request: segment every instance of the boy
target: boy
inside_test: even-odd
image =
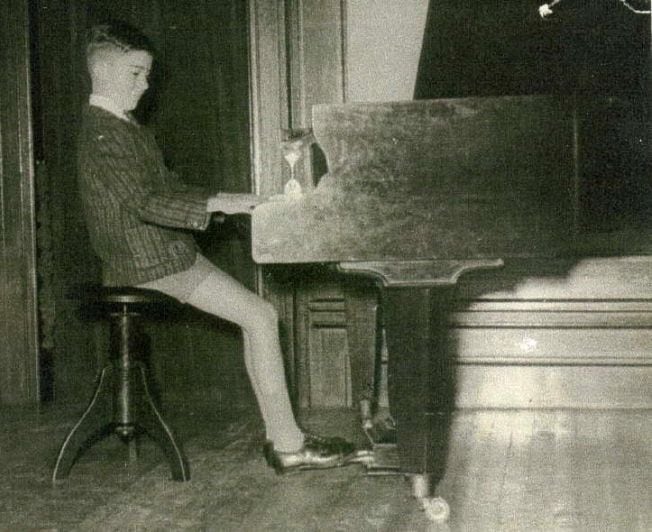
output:
[[[354,451],[353,445],[339,438],[324,438],[303,433],[295,421],[288,396],[278,335],[278,318],[274,307],[216,267],[200,254],[189,230],[205,230],[212,216],[207,210],[208,192],[199,188],[186,186],[165,167],[162,155],[152,135],[135,121],[130,113],[148,88],[148,77],[152,66],[153,48],[145,36],[126,24],[107,24],[93,27],[85,53],[93,90],[84,112],[78,148],[80,190],[87,224],[93,248],[101,260],[104,284],[111,286],[136,286],[160,291],[201,310],[237,324],[243,329],[245,363],[265,425],[268,442],[265,446],[266,460],[280,473],[292,470],[335,467],[343,464]],[[251,194],[219,194],[224,214],[249,213],[262,199]]]

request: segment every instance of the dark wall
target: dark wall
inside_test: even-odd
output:
[[[38,388],[36,377],[36,300],[34,292],[35,269],[33,256],[34,232],[32,145],[29,105],[29,41],[27,29],[28,16],[26,3],[18,0],[0,2],[0,369],[0,404],[32,402],[36,400]]]
[[[652,182],[650,178],[650,17],[633,13],[620,2],[609,0],[565,0],[553,7],[553,15],[542,20],[538,12],[539,0],[431,0],[415,93],[415,98],[541,94],[554,94],[575,100],[579,127],[579,221],[581,230],[587,234],[620,231],[648,231],[652,224]]]
[[[206,186],[212,190],[250,191],[249,148],[247,26],[246,3],[238,0],[209,1],[147,0],[89,0],[78,2],[62,0],[39,0],[33,13],[34,67],[37,155],[44,163],[37,183],[39,191],[39,262],[43,399],[62,401],[86,401],[92,389],[95,373],[105,357],[106,326],[87,323],[67,294],[73,284],[99,281],[99,265],[90,248],[76,187],[75,140],[82,105],[87,101],[89,86],[82,50],[87,27],[110,18],[122,19],[142,28],[152,39],[158,51],[153,88],[137,112],[153,127],[168,162],[189,183]],[[249,390],[241,357],[240,334],[238,328],[185,309],[172,324],[157,323],[151,326],[153,361],[162,393],[188,398],[192,394],[231,401],[249,400]],[[197,236],[206,255],[249,286],[253,285],[254,268],[248,254],[245,224],[231,221]]]

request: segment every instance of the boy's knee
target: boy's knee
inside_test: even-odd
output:
[[[239,323],[244,330],[252,334],[263,333],[267,334],[268,332],[275,333],[278,331],[278,323],[279,317],[276,308],[270,303],[262,299],[247,315],[242,323]]]
[[[277,311],[273,304],[265,300],[263,300],[260,307],[260,311],[266,320],[274,324],[278,323],[279,316]]]

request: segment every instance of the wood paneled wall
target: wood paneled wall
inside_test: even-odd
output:
[[[213,190],[246,191],[251,189],[249,154],[248,39],[246,3],[236,0],[221,1],[127,0],[86,0],[74,3],[63,0],[39,0],[36,33],[32,36],[38,40],[39,104],[38,138],[45,169],[40,178],[39,274],[41,278],[41,303],[48,321],[43,339],[46,399],[69,402],[87,401],[94,383],[95,372],[105,359],[106,325],[88,323],[78,311],[76,302],[66,298],[70,287],[78,283],[99,281],[99,266],[90,248],[76,187],[75,138],[82,108],[90,90],[82,52],[86,31],[92,24],[109,19],[123,19],[143,29],[153,41],[158,51],[153,89],[137,111],[154,129],[168,163],[189,183],[205,186]],[[186,308],[173,323],[151,324],[152,361],[162,393],[188,399],[191,395],[237,402],[250,396],[241,355],[240,330]],[[197,236],[205,254],[250,287],[254,285],[254,268],[248,250],[246,221],[234,220]]]
[[[34,202],[30,98],[30,73],[27,4],[19,0],[10,0],[0,3],[0,96],[0,404],[35,401],[38,395],[37,366],[36,283],[34,259],[35,234],[34,219]]]

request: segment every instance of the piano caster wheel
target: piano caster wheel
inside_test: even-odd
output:
[[[412,495],[418,499],[429,520],[434,522],[441,523],[447,521],[450,515],[450,508],[446,501],[440,497],[430,497],[431,491],[430,487],[431,483],[431,475],[427,474],[415,474],[410,476],[412,487]]]
[[[440,523],[447,521],[450,515],[450,508],[447,502],[442,497],[435,497],[431,498],[425,498],[421,499],[422,506],[429,520],[433,522]]]

